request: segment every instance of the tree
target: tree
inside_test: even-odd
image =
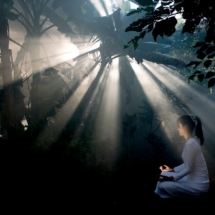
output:
[[[13,6],[13,1],[11,0],[5,0],[0,2],[0,49],[1,53],[0,58],[1,58],[0,71],[2,76],[3,82],[4,99],[3,100],[5,105],[4,106],[3,110],[5,111],[6,121],[5,129],[7,133],[8,137],[11,130],[15,123],[14,104],[15,104],[14,99],[14,90],[12,72],[12,50],[9,49],[9,29],[8,18],[12,20],[17,20],[18,16],[11,12],[11,10]]]
[[[27,51],[30,53],[32,68],[33,80],[31,92],[31,118],[34,123],[38,121],[41,110],[42,111],[39,105],[39,100],[41,100],[38,87],[41,80],[41,72],[40,51],[41,45],[40,41],[43,35],[50,29],[55,26],[61,26],[60,30],[64,33],[69,34],[73,33],[73,32],[69,25],[64,21],[62,17],[58,16],[55,11],[48,8],[48,3],[53,2],[50,0],[16,0],[16,5],[12,6],[13,11],[20,17],[16,20],[23,25],[26,31],[25,41],[20,52],[18,54],[16,61],[16,67],[24,57]],[[16,80],[21,79],[20,74],[18,76],[16,73]],[[55,17],[54,21],[52,22],[54,15]],[[19,69],[16,70],[19,71]]]
[[[214,71],[215,43],[215,6],[211,1],[207,0],[165,0],[158,1],[150,0],[135,0],[141,6],[135,10],[129,12],[127,16],[138,13],[145,12],[144,17],[132,23],[126,28],[125,32],[132,31],[140,32],[138,36],[129,41],[126,47],[128,47],[132,44],[137,48],[139,39],[143,39],[147,33],[151,32],[154,39],[156,41],[158,36],[165,36],[169,37],[173,35],[176,31],[175,27],[177,23],[176,15],[180,14],[185,21],[184,25],[182,29],[182,34],[187,33],[193,34],[200,30],[205,31],[205,36],[204,41],[198,41],[193,47],[198,49],[196,52],[197,61],[193,61],[185,66],[193,66],[195,70],[199,66],[200,69],[194,72],[189,78],[188,82],[193,79],[197,77],[199,81],[203,81],[205,79],[209,79],[208,84],[208,88],[212,87],[215,83],[215,78],[213,78],[215,75]],[[203,74],[205,69],[206,74]]]

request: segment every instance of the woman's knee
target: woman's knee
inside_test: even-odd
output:
[[[173,189],[173,187],[172,182],[163,182],[159,183],[158,187],[160,190],[167,191]]]

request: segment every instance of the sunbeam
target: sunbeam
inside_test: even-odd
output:
[[[168,103],[162,99],[165,97],[164,93],[160,90],[160,89],[158,84],[154,78],[152,78],[147,70],[148,69],[143,66],[144,65],[138,64],[133,60],[129,59],[131,65],[133,69],[136,76],[137,80],[142,88],[143,93],[144,93],[146,98],[143,98],[147,101],[148,101],[153,110],[158,117],[162,120],[162,125],[161,123],[162,129],[161,129],[163,133],[164,131],[165,136],[170,140],[172,139],[172,134],[176,132],[177,126],[176,124],[177,116],[173,114],[170,112],[167,113],[168,105]],[[170,145],[169,148],[175,152],[178,151]]]
[[[209,90],[205,88],[194,83],[190,84],[188,84],[183,81],[178,77],[174,75],[172,70],[166,67],[162,66],[159,66],[148,62],[143,64],[163,83],[180,96],[181,100],[185,102],[188,107],[197,115],[201,118],[202,114],[203,116],[202,120],[206,127],[206,133],[208,130],[210,134],[211,133],[215,124],[215,119],[210,116],[213,111],[215,107],[215,101],[213,101],[207,97],[206,98],[207,93],[209,96]],[[198,106],[195,105],[198,104]]]
[[[100,69],[99,66],[96,66],[90,75],[84,79],[73,93],[68,100],[64,105],[58,112],[59,113],[55,116],[55,120],[56,120],[58,124],[58,128],[56,132],[55,131],[55,136],[58,137],[66,126],[69,121],[77,109],[82,100],[89,88],[95,78],[97,74],[99,69]],[[46,133],[46,131],[48,128],[42,132],[43,133],[39,135],[38,139]],[[77,130],[80,128],[81,124],[76,128]]]
[[[109,161],[107,162],[113,165],[115,161],[117,156],[120,139],[120,131],[121,127],[120,120],[120,99],[119,86],[120,88],[119,81],[119,59],[114,59],[111,66],[109,72],[108,70],[108,75],[106,83],[105,88],[101,102],[98,112],[98,119],[96,123],[95,133],[101,131],[101,128],[104,128],[104,136],[109,139],[108,145],[104,146],[103,145],[101,150],[104,155],[105,159]],[[98,154],[97,155],[98,157],[102,157]]]
[[[107,16],[113,13],[112,2],[109,0],[90,0],[91,2],[94,6],[100,15],[101,16]]]
[[[132,67],[137,78],[137,79],[142,87],[143,91],[153,107],[155,107],[157,106],[156,102],[160,101],[158,100],[160,99],[156,98],[160,94],[159,90],[160,91],[157,85],[153,79],[145,72],[142,66],[142,65],[136,63],[136,61],[132,60],[129,59]]]

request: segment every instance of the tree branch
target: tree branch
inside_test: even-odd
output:
[[[41,30],[43,26],[48,19],[50,17],[47,16],[42,22],[39,26],[40,30]]]
[[[21,23],[26,29],[27,33],[30,33],[32,36],[33,34],[25,24],[24,22],[23,22],[19,19],[16,20]]]
[[[40,13],[42,13],[47,4],[48,4],[49,0],[45,0],[47,1],[43,0],[41,4],[40,10],[39,8]]]
[[[50,0],[46,0],[44,3],[44,0],[43,0],[43,4],[40,9],[40,11],[41,15],[43,11],[49,1]],[[49,18],[47,15],[46,17],[42,22],[39,27],[42,29],[42,28],[44,24],[48,19]]]
[[[21,12],[16,9],[17,8],[12,7],[12,9],[16,11],[23,19],[30,28],[33,28],[32,24],[26,19],[28,18],[25,18],[25,17]],[[20,23],[27,29],[27,26],[23,23],[25,22]],[[19,19],[18,18],[18,20],[19,20]],[[21,21],[21,20],[20,19],[20,21]]]
[[[97,51],[99,51],[100,47],[99,47],[95,49],[84,53],[79,55],[80,56],[78,56],[72,59],[75,60],[73,61],[78,60],[78,58],[83,57],[85,55],[96,52]]]
[[[27,51],[28,51],[25,47],[20,44],[9,37],[9,40],[19,46]]]
[[[51,25],[43,30],[41,32],[41,36],[48,30],[55,26],[54,24],[52,25]]]
[[[31,18],[32,22],[34,21],[34,18],[30,10],[26,4],[23,0],[18,0],[19,3],[23,10],[25,10],[22,8],[25,8]]]
[[[31,0],[31,7],[32,11],[36,14],[36,9],[37,3],[36,5],[34,0]],[[36,2],[39,3],[37,2],[41,2],[37,0]]]

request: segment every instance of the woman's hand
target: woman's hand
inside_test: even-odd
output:
[[[171,168],[166,165],[163,165],[158,168],[163,172],[174,172],[174,169]]]

